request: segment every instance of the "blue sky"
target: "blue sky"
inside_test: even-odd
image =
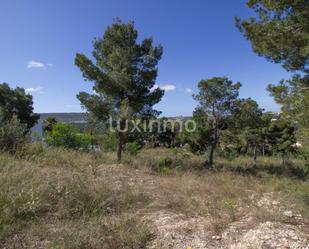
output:
[[[156,84],[168,90],[163,99],[156,107],[166,116],[185,115],[191,115],[197,104],[192,98],[192,93],[196,92],[199,80],[217,76],[226,76],[235,81],[240,81],[243,85],[240,91],[240,97],[252,97],[266,110],[276,111],[280,108],[275,104],[265,88],[270,83],[277,83],[280,79],[290,77],[280,66],[271,63],[253,53],[250,44],[235,27],[234,17],[239,16],[245,18],[252,15],[252,11],[246,7],[244,0],[117,0],[0,0],[0,82],[8,82],[11,87],[22,86],[34,95],[35,112],[77,112],[82,110],[76,96],[79,91],[91,91],[93,83],[84,81],[79,70],[74,64],[74,58],[77,51],[90,56],[92,49],[92,42],[95,37],[101,36],[114,17],[118,17],[125,21],[134,20],[140,39],[151,36],[155,43],[161,43],[164,48],[164,54],[159,66],[159,76]]]

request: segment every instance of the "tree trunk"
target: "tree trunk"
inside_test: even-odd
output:
[[[212,167],[213,167],[213,160],[215,148],[216,147],[214,143],[212,143],[211,148],[210,154],[209,157],[209,166]]]
[[[94,145],[93,132],[91,127],[90,131],[91,141],[91,150],[94,151]]]
[[[125,120],[124,119],[120,119],[117,128],[118,139],[117,152],[117,157],[118,163],[120,163],[122,158],[122,153],[124,148],[125,142],[125,136],[127,129],[126,124],[127,124]]]
[[[123,134],[122,132],[118,132],[118,138],[117,153],[117,159],[118,163],[121,162],[122,157],[123,145],[124,141],[123,140]]]
[[[254,162],[256,162],[257,158],[257,146],[255,146],[254,149]]]
[[[285,153],[283,153],[282,156],[282,162],[283,166],[286,166],[287,162],[287,157]]]
[[[213,126],[214,132],[213,141],[211,147],[211,149],[209,157],[209,165],[212,169],[213,168],[214,154],[218,140],[218,125],[215,115],[214,108],[213,111]]]

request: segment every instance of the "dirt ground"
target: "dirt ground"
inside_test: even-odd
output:
[[[160,205],[140,211],[140,215],[153,227],[154,234],[153,239],[148,246],[149,249],[163,248],[185,249],[190,248],[194,249],[211,248],[249,249],[275,249],[288,248],[309,249],[309,222],[299,214],[282,207],[280,201],[275,199],[274,193],[264,193],[259,199],[255,199],[257,206],[271,211],[277,215],[287,218],[290,222],[270,221],[266,220],[262,222],[257,220],[255,211],[251,213],[247,210],[242,213],[242,217],[228,224],[222,231],[214,232],[212,221],[215,217],[208,216],[190,215],[174,212],[169,209],[160,208]],[[129,169],[123,166],[124,165],[104,165],[98,168],[98,174],[108,175],[115,178],[115,182],[120,182],[124,181],[128,182],[133,186],[142,186],[148,194],[151,194],[162,206],[162,190],[165,181],[170,181],[171,179],[158,176],[146,170],[134,169]],[[252,193],[251,198],[259,198]]]

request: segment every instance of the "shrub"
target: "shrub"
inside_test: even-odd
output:
[[[116,151],[117,146],[117,142],[116,133],[111,132],[107,132],[100,138],[102,139],[99,139],[101,146],[104,151]]]
[[[61,124],[57,123],[59,124],[55,124],[51,132],[49,132],[47,138],[47,142],[50,146],[61,147],[76,149],[88,149],[91,144],[91,139],[92,139],[90,135],[81,133],[79,132],[78,128],[77,128],[70,124]]]
[[[309,162],[309,144],[307,145],[306,143],[306,145],[300,148],[299,151],[299,157]]]
[[[126,144],[126,150],[130,155],[134,156],[138,154],[138,153],[141,149],[141,145],[136,142],[130,142]]]
[[[218,150],[217,152],[217,156],[220,157],[221,157],[230,161],[231,161],[237,158],[237,151],[234,150],[227,147],[228,148],[226,148],[222,150]]]
[[[8,121],[4,121],[0,120],[0,151],[5,151],[10,153],[14,153],[16,152],[28,142],[30,138],[28,133],[27,132],[27,126],[24,124],[20,123],[20,122],[16,116],[12,116],[14,117],[12,119]]]

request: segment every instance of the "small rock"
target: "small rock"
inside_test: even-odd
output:
[[[272,204],[275,205],[279,205],[281,203],[277,201],[273,201]]]
[[[292,211],[286,211],[282,213],[284,214],[283,215],[287,216],[288,217],[293,217],[293,215]]]

